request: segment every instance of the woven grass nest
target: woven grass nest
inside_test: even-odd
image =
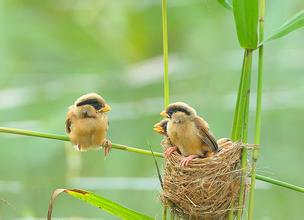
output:
[[[177,152],[172,153],[165,161],[164,167],[163,186],[163,191],[161,195],[161,199],[164,205],[169,206],[172,212],[176,215],[184,219],[199,219],[214,220],[227,219],[229,209],[232,205],[237,208],[240,185],[240,178],[241,174],[240,165],[240,159],[242,144],[231,142],[228,138],[224,138],[217,141],[222,150],[212,156],[205,158],[198,158],[191,161],[188,166],[184,167],[180,166],[180,161],[184,157]],[[162,145],[165,149],[171,146],[170,141],[166,138],[162,141]]]

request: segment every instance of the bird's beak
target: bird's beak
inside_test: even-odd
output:
[[[159,114],[164,117],[169,118],[169,116],[165,110],[164,110]]]
[[[164,129],[161,127],[159,123],[158,123],[154,125],[153,130],[157,132],[158,133],[163,134],[164,133]]]
[[[100,111],[104,113],[110,111],[111,109],[111,107],[107,104],[105,104],[105,108],[104,106]]]

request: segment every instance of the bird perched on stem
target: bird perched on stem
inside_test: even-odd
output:
[[[209,130],[209,126],[207,122],[202,118],[197,115],[196,111],[192,107],[185,103],[181,102],[171,103],[163,112],[159,113],[164,117],[168,118],[169,120],[167,123],[167,134],[170,140],[174,147],[167,148],[164,152],[165,156],[169,156],[173,151],[179,150],[185,158],[182,159],[181,164],[183,166],[187,166],[190,161],[195,158],[208,156],[215,152],[219,151],[218,145],[215,139]]]
[[[103,146],[105,157],[109,154],[111,147],[111,142],[107,138],[107,133],[109,125],[108,118],[106,113],[112,109],[110,107],[101,96],[95,93],[89,93],[78,98],[73,105],[69,107],[65,124],[66,124],[66,131],[69,136],[72,143],[76,146],[79,151],[85,151],[91,149],[97,149]]]

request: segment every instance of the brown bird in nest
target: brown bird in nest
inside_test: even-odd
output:
[[[101,96],[95,93],[89,93],[78,98],[73,105],[69,107],[65,124],[66,126],[66,131],[69,136],[72,143],[77,146],[77,150],[82,151],[86,151],[90,149],[97,149],[103,146],[105,157],[109,154],[111,147],[111,142],[107,138],[107,133],[109,126],[108,118],[106,113],[112,109],[110,107]]]
[[[154,125],[153,130],[162,135],[167,136],[168,136],[167,133],[167,125],[169,121],[169,119],[165,118],[167,119],[164,119]]]
[[[195,110],[187,104],[182,102],[171,103],[163,112],[159,113],[170,120],[167,123],[167,134],[173,146],[168,148],[164,151],[165,156],[169,156],[173,151],[179,150],[185,158],[182,159],[181,164],[183,166],[187,166],[190,161],[195,158],[202,157],[211,156],[214,152],[218,152],[219,150],[218,144],[213,136],[210,132],[208,123],[202,118],[198,116]]]

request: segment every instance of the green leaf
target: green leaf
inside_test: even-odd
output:
[[[227,9],[232,10],[232,5],[231,0],[218,0],[219,3]]]
[[[84,201],[105,211],[121,219],[128,220],[152,220],[153,218],[137,212],[122,206],[117,203],[111,201],[100,196],[98,196],[90,192],[85,191],[77,189],[56,189],[53,194],[50,201],[48,211],[48,220],[51,220],[53,205],[55,200],[60,194],[64,192],[74,197]]]
[[[258,39],[257,29],[258,25],[258,0],[233,0],[233,10],[237,33],[240,45],[244,48],[249,49],[257,49]]]
[[[304,10],[302,10],[284,23],[275,33],[270,36],[266,38],[267,39],[260,44],[262,44],[268,41],[274,40],[285,36],[290,33],[296,30],[304,27]]]

